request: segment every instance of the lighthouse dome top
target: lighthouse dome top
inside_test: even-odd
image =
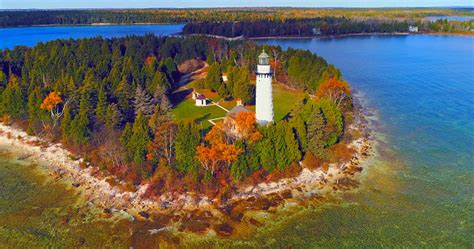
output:
[[[263,50],[262,49],[262,53],[258,56],[259,64],[262,65],[268,65],[269,63],[269,55]]]

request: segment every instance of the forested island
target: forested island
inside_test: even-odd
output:
[[[186,23],[183,34],[200,34],[215,35],[227,37],[265,37],[288,36],[294,37],[325,36],[366,33],[385,33],[408,32],[410,25],[418,27],[419,32],[434,32],[467,33],[474,28],[474,21],[460,21],[443,19],[432,21],[424,18],[432,16],[472,16],[472,10],[460,8],[412,8],[348,9],[326,8],[321,9],[311,8],[223,8],[219,9],[153,9],[129,10],[125,9],[107,10],[38,10],[0,11],[0,27],[7,27],[42,25],[68,25],[121,24]]]
[[[27,130],[27,135],[3,125],[0,134],[25,146],[39,146],[38,154],[49,160],[61,176],[67,168],[77,187],[84,184],[91,193],[106,193],[100,202],[110,207],[129,208],[135,207],[139,210],[173,210],[184,205],[198,206],[231,205],[234,201],[273,194],[271,205],[291,196],[291,186],[313,183],[321,187],[326,181],[325,176],[332,178],[335,189],[352,188],[358,184],[350,177],[361,170],[354,158],[369,147],[360,141],[364,138],[357,126],[350,88],[338,69],[310,51],[291,49],[284,51],[279,47],[259,46],[252,42],[199,37],[185,38],[147,35],[108,39],[99,38],[59,40],[38,44],[32,48],[18,46],[14,49],[0,51],[0,114],[2,123]],[[289,100],[275,99],[275,107],[283,106],[286,111],[270,125],[257,125],[253,108],[255,97],[255,76],[256,58],[263,48],[270,53],[270,61],[277,84],[286,92],[293,92],[292,106],[286,106]],[[212,126],[203,126],[203,117],[181,118],[179,105],[191,95],[190,87],[218,96],[222,105],[238,100],[248,109]],[[191,82],[182,80],[195,72],[202,72],[202,77]],[[289,178],[295,179],[292,185],[278,181]],[[265,208],[255,204],[256,199],[250,199],[256,209]]]
[[[446,32],[459,33],[468,32],[474,25],[474,21],[449,21],[445,20],[429,21],[392,20],[382,19],[350,19],[343,17],[325,17],[299,20],[295,19],[291,19],[283,21],[265,21],[267,20],[255,21],[223,22],[199,22],[187,23],[183,29],[183,34],[201,34],[218,36],[230,38],[241,37],[249,38],[286,37],[320,37],[335,36],[355,34],[387,34],[417,32]],[[410,27],[416,27],[416,31],[411,30]]]

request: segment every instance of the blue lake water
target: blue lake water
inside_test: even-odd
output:
[[[99,35],[106,38],[126,36],[127,35],[143,35],[148,33],[152,33],[156,35],[171,35],[179,32],[182,30],[183,24],[162,24],[158,25],[138,24],[136,25],[114,25],[92,26],[58,26],[36,27],[4,28],[0,28],[0,48],[12,48],[18,45],[32,46],[41,41],[42,42],[59,39],[78,38],[85,38],[99,36]]]
[[[368,174],[368,190],[360,193],[354,202],[355,206],[323,212],[327,215],[338,215],[341,228],[331,228],[335,237],[350,238],[346,245],[371,245],[376,246],[397,244],[408,246],[451,246],[472,247],[474,230],[474,36],[407,35],[403,36],[359,36],[331,39],[297,40],[265,40],[260,43],[311,50],[342,70],[343,76],[357,90],[361,92],[367,107],[374,108],[379,121],[377,129],[384,137],[385,143],[382,149],[390,154],[382,157],[382,161],[370,168]],[[300,219],[301,226],[314,227],[322,222],[309,219]],[[322,214],[309,213],[319,219],[324,219]],[[315,242],[315,244],[326,245],[332,244]],[[350,228],[350,234],[343,234]]]
[[[404,36],[356,36],[332,39],[294,40],[261,40],[260,43],[307,49],[323,57],[340,69],[366,107],[374,113],[375,134],[380,142],[378,158],[373,160],[365,171],[364,184],[357,192],[345,194],[343,203],[306,207],[293,215],[277,217],[273,223],[255,232],[251,238],[232,240],[215,240],[206,236],[198,236],[192,240],[202,247],[213,245],[228,246],[233,242],[238,247],[261,247],[282,248],[291,245],[296,248],[319,247],[381,247],[386,246],[415,247],[442,247],[473,248],[474,227],[474,37],[460,36],[408,35]],[[60,38],[101,36],[109,37],[148,33],[169,34],[180,32],[181,25],[124,25],[117,26],[41,27],[0,29],[0,48],[11,48],[16,45],[33,45],[37,42]],[[41,238],[41,245],[53,246],[59,241],[65,245],[77,240],[77,233],[84,233],[96,225],[90,222],[86,227],[62,225],[60,230],[55,228],[56,217],[44,212],[32,215],[27,210],[23,213],[2,217],[9,219],[11,226],[20,217],[30,217],[30,227],[26,221],[12,231],[3,229],[0,220],[0,245],[10,238],[23,238],[25,233],[32,238]],[[20,197],[8,195],[3,204],[10,208],[8,201],[19,198],[23,204],[31,205],[34,194],[23,195],[21,187],[26,183],[38,187],[42,194],[48,187],[24,176],[29,168],[17,169],[8,162],[8,167],[0,168],[0,185],[17,192]],[[98,239],[107,238],[107,245],[114,245],[121,237],[127,242],[128,230],[119,227],[109,230],[107,224],[103,224],[91,232]],[[59,210],[56,205],[69,205],[69,201],[60,204],[48,197],[41,205]],[[2,192],[0,188],[0,212],[2,207]],[[24,245],[35,245],[29,239]],[[35,230],[38,226],[42,228],[41,233]]]

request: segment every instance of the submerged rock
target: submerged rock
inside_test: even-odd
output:
[[[233,227],[230,225],[226,223],[223,224],[219,225],[218,224],[216,231],[219,235],[224,236],[228,236],[232,235],[233,231]]]
[[[167,225],[172,221],[176,222],[178,219],[179,218],[174,218],[174,216],[164,214],[160,214],[160,215],[153,216],[153,222],[156,223],[163,225]],[[176,217],[178,217],[177,215]]]
[[[77,246],[83,246],[84,245],[86,241],[85,238],[81,237],[80,237],[76,243]]]
[[[249,221],[249,223],[253,225],[258,227],[262,226],[262,223],[257,220],[253,218],[250,218]]]
[[[139,215],[146,219],[148,219],[150,216],[151,215],[147,212],[145,211],[141,211],[140,210]]]
[[[283,199],[287,199],[292,198],[292,193],[290,189],[288,189],[284,191],[280,194]]]
[[[197,220],[189,220],[182,223],[179,229],[181,231],[189,231],[195,233],[203,233],[207,231],[210,226],[210,225],[207,221]]]

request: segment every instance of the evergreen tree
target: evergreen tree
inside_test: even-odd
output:
[[[160,71],[156,71],[153,78],[151,82],[147,87],[147,90],[150,95],[155,95],[155,94],[157,91],[158,86],[164,95],[165,94],[169,92],[171,88],[171,85],[169,81],[164,73]]]
[[[119,84],[114,94],[116,96],[119,109],[123,114],[125,118],[125,120],[129,120],[129,119],[132,115],[131,116],[132,108],[131,102],[132,98],[132,89],[130,85],[126,79],[122,79]]]
[[[274,128],[273,126],[270,126],[266,127],[261,127],[261,132],[263,136],[263,138],[258,142],[256,146],[257,154],[259,158],[260,164],[264,169],[270,172],[275,168],[276,164],[275,150],[275,145],[273,140],[274,134]]]
[[[160,102],[160,109],[163,114],[166,114],[171,110],[172,106],[171,102],[168,97],[167,95],[163,95]]]
[[[8,114],[14,118],[20,118],[24,116],[25,112],[23,97],[19,82],[17,78],[12,74],[6,88],[3,92],[1,97],[0,114]]]
[[[118,127],[120,123],[121,117],[121,115],[116,104],[115,103],[107,105],[107,109],[105,115],[105,121],[104,119],[105,125],[108,129],[112,130]]]
[[[68,81],[67,82],[65,94],[66,95],[70,96],[72,98],[76,97],[75,96],[76,87],[73,77],[70,77]]]
[[[287,142],[286,137],[286,127],[287,125],[285,121],[280,121],[282,122],[278,122],[274,130],[274,140],[273,138],[275,149],[275,158],[277,163],[277,167],[280,171],[284,169],[291,163],[291,159],[289,154]]]
[[[325,120],[322,112],[320,108],[314,108],[307,123],[307,132],[308,150],[315,155],[320,155],[323,151],[325,142],[324,139]]]
[[[227,71],[227,79],[226,86],[229,91],[231,94],[231,95],[235,97],[235,91],[234,89],[235,83],[238,77],[238,73],[239,71],[237,67],[233,66],[234,67],[229,67]]]
[[[223,84],[221,83],[218,89],[218,94],[221,98],[225,98],[229,96],[230,94],[230,93],[226,87],[226,84]]]
[[[318,105],[320,108],[324,117],[325,123],[325,147],[331,146],[339,141],[339,139],[343,134],[343,119],[342,114],[338,106],[332,100],[325,98],[319,99]]]
[[[107,110],[107,98],[105,92],[101,89],[98,94],[98,100],[97,105],[95,110],[96,120],[102,123],[104,123]]]
[[[295,135],[293,131],[293,128],[287,124],[285,124],[285,128],[286,132],[285,135],[286,149],[286,153],[291,164],[293,162],[298,162],[301,158],[301,151],[300,151],[298,143],[295,137]]]
[[[209,66],[208,73],[205,79],[205,87],[208,89],[216,90],[217,92],[222,83],[222,79],[221,74],[220,67],[219,63],[215,62]]]
[[[296,134],[297,139],[299,146],[302,151],[306,151],[307,147],[308,147],[307,132],[305,123],[303,119],[300,115],[297,116],[292,118],[291,120],[291,124]]]
[[[70,105],[66,105],[64,109],[63,117],[61,121],[60,127],[61,131],[62,139],[66,141],[67,142],[69,142],[71,138],[71,126],[72,118],[70,109]]]
[[[132,130],[132,136],[127,146],[133,151],[133,160],[136,164],[140,165],[144,163],[146,152],[146,147],[150,140],[150,132],[147,120],[144,114],[140,111],[137,116],[133,125]]]
[[[143,90],[141,86],[138,86],[136,89],[135,96],[133,101],[135,113],[137,116],[140,112],[141,113],[146,116],[150,116],[153,112],[154,107],[152,99],[150,95],[144,90]]]
[[[257,147],[260,163],[262,167],[266,170],[270,172],[274,169],[276,164],[275,153],[275,148],[273,143],[271,139],[267,138],[259,142]]]
[[[168,80],[171,84],[172,87],[173,85],[175,80],[178,79],[179,75],[179,73],[175,63],[174,62],[172,57],[166,57],[160,61],[160,65],[159,66],[160,70],[166,74],[168,78]]]
[[[35,131],[42,118],[44,117],[42,114],[42,109],[41,111],[40,106],[42,102],[42,97],[41,92],[39,87],[35,87],[29,94],[28,99],[28,124],[29,122],[28,130],[31,132]]]
[[[87,94],[84,94],[80,101],[79,109],[78,113],[75,117],[71,124],[71,133],[72,141],[77,144],[82,145],[86,144],[89,140],[90,136],[91,135],[89,114],[90,110],[89,98],[88,98]]]
[[[121,75],[122,80],[126,80],[128,82],[132,82],[133,80],[133,68],[134,70],[133,62],[132,58],[128,56],[125,56],[123,60],[123,63]]]
[[[252,91],[252,87],[250,83],[250,76],[248,70],[242,67],[239,71],[237,78],[233,86],[233,96],[236,98],[241,98],[243,102],[247,104],[251,103],[254,98]]]
[[[238,181],[242,179],[248,175],[249,173],[249,166],[248,157],[246,153],[244,153],[240,155],[236,161],[232,162],[230,170],[232,176],[234,180]]]
[[[156,105],[153,113],[150,117],[148,121],[149,121],[149,126],[153,134],[156,130],[158,126],[159,127],[161,123],[160,117],[161,119],[160,110],[160,109],[158,105]]]
[[[120,138],[120,142],[125,149],[127,150],[126,157],[127,161],[131,161],[133,157],[133,147],[131,147],[131,141],[133,133],[132,130],[132,125],[131,127],[130,123],[126,123],[126,124]]]
[[[0,94],[3,91],[6,86],[7,80],[7,78],[5,74],[1,69],[0,71]]]
[[[210,49],[208,49],[206,55],[206,60],[209,65],[210,65],[216,62],[214,52]]]
[[[175,145],[176,169],[182,172],[195,172],[198,166],[197,162],[195,158],[196,154],[196,148],[200,143],[200,135],[198,129],[194,125],[188,124],[180,124],[178,130]]]

